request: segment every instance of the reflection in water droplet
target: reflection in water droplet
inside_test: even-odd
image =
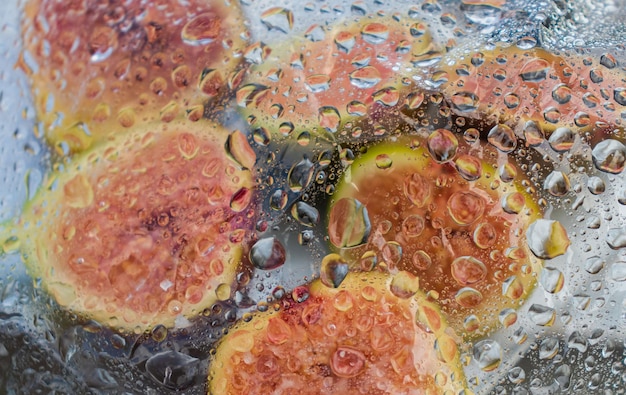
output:
[[[569,151],[572,147],[575,141],[575,134],[570,128],[566,127],[559,127],[551,134],[548,141],[553,150],[557,152],[564,152]]]
[[[474,111],[478,108],[479,100],[478,96],[471,92],[459,92],[452,95],[451,102],[455,109],[460,112],[470,112]]]
[[[569,192],[570,188],[570,183],[569,179],[565,173],[558,171],[553,171],[545,178],[543,187],[553,196],[563,196]]]
[[[544,59],[536,58],[526,63],[521,69],[519,74],[521,78],[525,81],[530,82],[539,82],[547,78],[547,74],[550,68],[549,62]]]
[[[609,246],[613,249],[619,249],[626,248],[626,226],[621,228],[613,228],[608,231],[606,240]]]
[[[448,212],[453,220],[460,225],[468,225],[474,222],[482,216],[485,208],[485,202],[482,197],[471,191],[457,191],[448,199],[447,206]]]
[[[528,310],[528,316],[534,324],[541,326],[552,326],[554,322],[556,317],[556,313],[553,308],[538,304],[532,304]]]
[[[358,200],[351,198],[342,198],[335,203],[331,208],[329,218],[328,231],[329,239],[333,245],[340,248],[345,247],[354,247],[365,243],[371,231],[371,226],[366,207]]]
[[[195,46],[207,45],[214,41],[219,35],[221,31],[221,21],[217,14],[210,13],[206,13],[197,16],[189,21],[183,28],[181,32],[181,37],[184,43]]]
[[[461,306],[466,308],[470,308],[478,306],[483,300],[483,296],[481,292],[473,288],[469,287],[464,287],[457,291],[455,297],[455,301]]]
[[[319,125],[327,130],[332,133],[335,133],[338,129],[341,123],[341,117],[339,112],[337,108],[330,106],[324,106],[319,108],[318,113],[318,117]]]
[[[542,272],[540,281],[545,291],[553,294],[561,291],[565,283],[565,279],[563,273],[559,270],[555,268],[549,267],[545,267]]]
[[[529,226],[526,235],[528,246],[536,257],[543,259],[551,259],[565,253],[570,244],[569,238],[565,229],[561,223],[554,220],[538,219]]]
[[[458,284],[464,286],[479,283],[485,279],[487,275],[487,269],[483,262],[471,256],[463,256],[455,259],[451,265],[451,274]]]
[[[416,294],[419,290],[419,280],[416,276],[409,272],[405,271],[401,271],[394,275],[390,284],[390,291],[396,296],[403,299],[407,299],[411,297]]]
[[[329,254],[323,258],[320,273],[320,279],[322,283],[328,287],[334,288],[338,288],[348,274],[349,267],[346,261],[338,254]]]
[[[500,364],[502,357],[502,352],[500,344],[494,340],[489,339],[483,340],[475,344],[473,351],[473,355],[474,359],[482,370],[487,372],[495,370]]]
[[[269,270],[277,268],[283,265],[286,259],[286,251],[280,241],[273,237],[259,239],[251,249],[249,255],[250,262],[257,268],[263,270]]]
[[[349,74],[349,79],[352,85],[362,89],[368,89],[373,87],[381,81],[381,77],[380,73],[376,67],[370,66],[364,66],[366,67],[359,68]]]
[[[617,140],[611,139],[606,139],[597,144],[592,151],[592,157],[594,164],[598,170],[614,174],[622,173],[626,162],[626,146]]]
[[[361,28],[361,34],[364,40],[365,41],[371,44],[380,44],[384,42],[388,39],[389,35],[389,28],[385,24],[379,23],[370,23]]]
[[[428,150],[435,161],[439,163],[443,163],[454,159],[458,146],[458,140],[452,132],[446,129],[437,129],[428,136],[427,142]]]
[[[319,222],[320,216],[319,211],[314,207],[304,202],[300,201],[295,204],[292,207],[291,213],[294,219],[303,225],[308,226],[313,226]]]
[[[506,153],[512,152],[516,148],[517,144],[516,137],[512,129],[508,126],[504,124],[498,124],[490,130],[487,138],[490,144],[494,146],[499,150]]]
[[[293,28],[294,19],[293,12],[287,8],[277,7],[273,7],[263,12],[260,17],[261,22],[270,30],[276,30],[286,34]]]

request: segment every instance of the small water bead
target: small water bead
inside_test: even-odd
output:
[[[294,16],[292,11],[286,8],[278,7],[273,7],[261,13],[260,19],[263,24],[270,30],[276,30],[289,35],[289,31],[293,28],[294,20]]]
[[[606,237],[606,241],[610,248],[615,250],[619,249],[626,248],[626,226],[619,228],[613,228],[609,229]]]
[[[515,109],[516,108],[520,105],[521,101],[520,97],[517,94],[513,93],[508,93],[504,95],[503,100],[503,101],[507,108],[511,109]]]
[[[478,107],[480,101],[477,95],[471,92],[457,92],[452,96],[451,101],[452,106],[459,112],[471,112],[475,111]]]
[[[503,209],[506,213],[513,214],[519,214],[523,209],[525,207],[526,199],[522,193],[518,192],[511,192],[513,193],[508,193],[504,195],[501,199],[501,205]]]
[[[443,163],[452,160],[456,155],[458,147],[458,140],[452,132],[446,129],[437,129],[428,136],[427,145],[429,152],[435,161],[439,163]]]
[[[419,291],[419,278],[413,274],[409,272],[405,271],[401,271],[394,275],[390,284],[390,291],[396,296],[402,299],[406,299],[410,298],[414,295]]]
[[[320,273],[320,279],[322,283],[328,287],[334,288],[338,288],[348,274],[349,266],[347,262],[338,254],[329,254],[323,258]]]
[[[561,223],[554,220],[538,219],[529,226],[526,235],[528,245],[534,255],[541,259],[551,259],[564,254],[567,250],[570,244],[569,238],[565,229]]]
[[[617,175],[623,171],[626,161],[626,148],[620,141],[612,139],[606,139],[597,144],[592,151],[592,157],[595,167],[599,170]]]
[[[587,187],[590,192],[595,195],[597,195],[601,194],[605,191],[606,187],[603,179],[599,177],[595,176],[588,178],[587,185]]]
[[[487,269],[483,262],[471,256],[463,256],[455,259],[451,265],[451,274],[458,284],[464,286],[470,285],[482,282],[487,277]]]
[[[528,316],[535,325],[542,326],[551,326],[554,324],[556,317],[556,312],[553,308],[539,304],[532,304],[528,310]]]
[[[282,266],[286,260],[286,251],[281,242],[274,237],[259,239],[251,249],[249,255],[250,262],[257,268],[263,270],[271,270]]]
[[[537,122],[533,121],[527,121],[525,124],[523,129],[524,137],[528,146],[534,147],[539,145],[543,142],[545,138],[543,130]]]
[[[423,231],[425,227],[425,221],[423,217],[419,215],[416,214],[408,216],[403,222],[402,225],[402,232],[406,237],[411,238],[419,236]]]
[[[487,340],[483,340],[475,344],[473,351],[473,357],[482,371],[489,372],[495,370],[500,365],[502,358],[502,350],[500,344],[494,340],[489,339]]]
[[[543,188],[547,191],[552,195],[558,197],[563,196],[569,192],[570,188],[570,183],[569,179],[565,173],[558,171],[553,171],[545,178]]]
[[[187,22],[181,32],[181,36],[184,43],[193,46],[199,46],[206,45],[214,41],[218,37],[221,30],[221,22],[217,15],[210,13],[205,13],[200,15],[199,15]]]
[[[486,203],[482,197],[471,191],[458,191],[452,194],[448,200],[447,205],[448,212],[453,220],[460,225],[468,225],[479,219],[483,214]]]
[[[382,248],[381,253],[383,259],[391,268],[395,268],[400,262],[402,258],[403,251],[402,246],[398,243],[394,241],[389,241],[384,244]]]
[[[500,151],[507,153],[514,151],[517,145],[517,140],[513,130],[507,125],[503,124],[498,124],[490,130],[487,138],[489,143],[496,147]]]
[[[319,126],[324,128],[331,133],[336,133],[341,123],[341,117],[338,109],[332,106],[323,106],[318,109],[318,116]]]
[[[481,292],[473,288],[469,287],[462,287],[455,295],[455,301],[462,307],[466,308],[470,308],[478,306],[483,300],[483,296]]]
[[[376,156],[375,161],[376,167],[379,169],[387,169],[391,167],[393,163],[393,162],[390,156],[386,154],[380,154]]]
[[[499,321],[503,327],[507,328],[511,326],[517,322],[517,317],[518,319],[517,312],[513,309],[508,308],[510,309],[505,309],[500,312],[498,316]]]
[[[548,72],[550,69],[550,65],[548,61],[544,59],[540,58],[536,58],[527,62],[520,70],[519,74],[522,79],[527,82],[539,82],[546,79]]]
[[[517,175],[517,167],[513,164],[506,162],[499,167],[499,171],[498,172],[500,179],[504,182],[508,183],[513,181]]]
[[[469,128],[464,132],[463,136],[466,142],[470,143],[474,143],[480,139],[480,132],[478,129],[474,128]]]
[[[465,179],[469,181],[473,181],[477,180],[481,177],[482,173],[482,164],[479,158],[469,155],[460,155],[455,161],[455,165],[457,170],[461,176]]]
[[[314,74],[306,77],[305,81],[305,85],[308,90],[314,93],[320,93],[328,90],[330,87],[331,77],[325,74]]]
[[[463,326],[466,331],[470,333],[473,332],[477,331],[480,327],[481,323],[478,317],[474,315],[469,315],[464,319]]]
[[[516,276],[512,276],[504,280],[502,284],[502,295],[512,300],[516,300],[520,299],[523,295],[525,290],[522,281]]]
[[[319,211],[314,207],[303,201],[300,201],[295,204],[292,207],[291,213],[293,218],[297,220],[302,225],[311,227],[318,223],[319,223],[320,217]]]
[[[585,265],[584,267],[587,272],[591,274],[596,274],[598,273],[605,267],[606,263],[603,259],[597,256],[594,256],[589,258],[585,261]]]
[[[563,288],[565,283],[565,279],[563,273],[559,270],[555,268],[550,267],[546,267],[542,270],[540,282],[545,291],[554,294],[560,292]]]
[[[419,208],[423,208],[430,197],[431,191],[430,181],[420,174],[416,172],[405,177],[403,185],[404,196],[413,204]]]
[[[571,99],[572,95],[572,90],[565,84],[559,84],[553,88],[552,93],[552,97],[556,102],[560,104],[564,104],[568,103]]]
[[[548,141],[552,149],[557,152],[565,152],[570,150],[574,144],[575,140],[575,134],[570,128],[566,127],[559,127],[551,134]]]
[[[400,98],[400,94],[399,90],[394,87],[385,87],[372,94],[372,98],[374,102],[378,103],[386,107],[391,107],[395,106],[398,102]]]
[[[372,88],[378,84],[382,79],[381,75],[378,69],[372,66],[364,66],[366,67],[358,68],[349,74],[349,79],[352,85],[358,88],[363,89],[367,89]]]
[[[383,43],[388,40],[389,36],[389,27],[385,24],[373,22],[365,25],[361,30],[361,35],[364,41],[374,45]]]
[[[328,232],[331,243],[335,246],[340,248],[347,247],[354,247],[366,243],[371,230],[371,225],[366,207],[362,203],[355,199],[351,198],[342,198],[331,207],[329,219]]]
[[[497,239],[497,235],[495,227],[489,223],[482,223],[478,225],[473,233],[473,240],[477,247],[482,249],[486,249],[492,246],[496,243]]]
[[[412,262],[415,268],[419,270],[427,270],[432,264],[432,260],[428,253],[422,250],[417,250],[414,254],[412,258]]]

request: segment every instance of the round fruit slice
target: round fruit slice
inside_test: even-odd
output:
[[[400,87],[411,84],[411,76],[420,67],[431,65],[442,56],[436,51],[425,23],[414,20],[402,20],[390,17],[365,17],[360,20],[336,25],[329,32],[320,26],[314,26],[301,38],[276,46],[264,62],[251,68],[249,75],[237,92],[237,103],[254,127],[263,127],[276,136],[299,135],[303,133],[335,133],[351,118],[364,116],[375,102],[388,107],[393,106],[402,100]]]
[[[245,43],[243,18],[236,3],[201,0],[182,2],[165,0],[147,1],[49,0],[31,0],[26,4],[23,24],[25,48],[35,68],[30,71],[37,110],[47,139],[53,145],[65,143],[64,150],[81,151],[93,144],[140,121],[157,120],[168,122],[181,115],[197,120],[202,116],[204,103],[227,91],[226,82],[238,63]]]
[[[348,167],[333,197],[329,214],[329,240],[342,254],[361,260],[364,269],[370,269],[373,262],[384,263],[390,271],[404,270],[419,276],[421,289],[438,300],[452,328],[469,336],[480,335],[494,329],[501,313],[517,308],[534,286],[541,264],[529,251],[525,237],[527,228],[542,213],[523,188],[523,178],[514,174],[518,169],[505,163],[499,177],[490,161],[480,158],[489,158],[494,152],[486,145],[466,154],[457,153],[458,145],[455,135],[444,129],[433,131],[424,144],[427,148],[415,148],[417,141],[400,140],[394,143],[385,143],[372,147]],[[504,325],[509,325],[515,318],[514,314],[509,316]]]
[[[292,300],[285,300],[280,311],[254,314],[250,321],[239,323],[220,341],[210,368],[209,394],[274,394],[281,393],[316,394],[429,394],[458,393],[464,388],[464,378],[455,341],[445,331],[445,322],[439,319],[440,327],[434,332],[428,331],[418,311],[419,306],[431,307],[422,294],[393,292],[393,280],[385,274],[373,272],[369,273],[349,273],[341,285],[336,289],[327,287],[319,280],[312,283],[306,290],[307,299],[299,303]],[[434,307],[429,312],[439,315]]]
[[[538,122],[549,133],[561,126],[590,133],[593,140],[617,129],[624,129],[624,116],[626,109],[626,88],[625,75],[612,55],[606,54],[597,59],[564,54],[558,55],[539,48],[524,50],[514,47],[498,47],[492,50],[483,50],[459,56],[455,62],[444,68],[448,75],[449,82],[441,86],[454,111],[464,116],[482,118],[492,116],[501,121],[517,120]]]
[[[33,277],[40,278],[43,286],[61,306],[110,326],[127,330],[145,329],[158,324],[172,327],[178,315],[191,316],[212,305],[216,298],[216,290],[222,283],[230,286],[242,256],[242,244],[250,229],[251,174],[227,157],[224,146],[228,136],[225,130],[207,122],[187,123],[154,124],[135,128],[133,132],[79,156],[64,169],[53,173],[35,198],[24,208],[22,244],[24,257]]]

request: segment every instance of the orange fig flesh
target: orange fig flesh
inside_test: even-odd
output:
[[[151,121],[170,122],[178,117],[196,120],[202,117],[204,104],[226,93],[228,80],[240,61],[245,42],[243,18],[237,5],[233,3],[191,0],[184,6],[179,2],[164,0],[144,2],[138,0],[102,2],[95,0],[30,0],[25,5],[23,32],[26,53],[32,61],[20,63],[30,74],[37,112],[43,127],[42,132],[50,144],[63,153],[68,150],[78,152],[140,122]]]
[[[224,149],[228,132],[208,122],[190,123],[186,121],[167,124],[148,124],[76,157],[63,169],[52,172],[35,198],[26,205],[21,220],[21,247],[27,265],[33,277],[40,278],[44,289],[53,296],[59,305],[73,312],[123,331],[142,331],[158,324],[173,327],[178,316],[193,317],[217,301],[216,289],[222,284],[231,285],[241,260],[243,244],[251,232],[251,198],[253,189],[252,176],[228,157]]]
[[[436,308],[431,311],[439,317],[444,326],[435,333],[428,331],[417,310],[422,303],[428,304],[424,295],[419,292],[411,297],[401,298],[390,291],[391,276],[378,272],[362,273],[351,272],[338,288],[329,288],[317,280],[308,286],[308,298],[303,302],[286,301],[280,311],[254,314],[250,321],[237,323],[220,342],[210,367],[209,394],[259,394],[295,392],[305,394],[368,394],[372,395],[417,393],[430,394],[456,393],[465,388],[464,377],[459,362],[459,352],[451,336],[445,332],[445,322]]]

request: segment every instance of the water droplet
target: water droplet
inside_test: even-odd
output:
[[[617,140],[610,139],[606,139],[597,144],[592,151],[592,157],[594,164],[598,170],[614,174],[622,173],[626,162],[626,148],[622,143]]]
[[[394,275],[390,284],[390,290],[393,294],[399,298],[404,299],[410,298],[414,295],[419,291],[419,280],[416,276],[409,272],[405,271],[401,271]]]
[[[486,249],[492,246],[496,243],[497,239],[496,229],[492,224],[488,223],[480,223],[476,228],[473,234],[473,240],[476,245],[477,246],[482,249]]]
[[[546,267],[542,270],[540,282],[546,292],[554,294],[559,292],[562,290],[565,283],[565,279],[562,272],[555,268],[550,267]]]
[[[249,255],[250,262],[257,268],[263,270],[269,270],[277,268],[283,265],[286,259],[286,251],[280,241],[273,237],[259,239],[251,249]]]
[[[338,50],[347,54],[351,52],[354,47],[356,43],[356,39],[354,35],[350,32],[340,31],[335,37],[334,41],[336,45]]]
[[[469,92],[458,92],[453,95],[451,99],[451,103],[456,110],[460,112],[472,112],[476,110],[480,101],[477,95],[473,93]]]
[[[539,347],[539,357],[541,360],[545,360],[554,358],[557,354],[559,350],[559,341],[557,337],[548,337],[543,339]]]
[[[621,228],[613,228],[608,231],[606,240],[608,244],[611,248],[615,250],[620,249],[626,247],[626,226]]]
[[[362,89],[368,89],[373,87],[378,84],[381,80],[381,76],[379,70],[372,66],[364,66],[366,67],[359,68],[349,74],[349,78],[352,85]]]
[[[499,150],[505,153],[512,152],[516,148],[517,144],[516,137],[512,129],[508,126],[504,124],[498,124],[490,130],[487,138],[490,144],[494,146]]]
[[[548,141],[553,150],[557,152],[564,152],[569,151],[572,147],[575,141],[575,134],[570,128],[566,127],[559,127],[551,134]]]
[[[526,200],[523,194],[519,192],[511,192],[513,193],[508,193],[504,195],[501,199],[501,205],[503,209],[506,213],[513,214],[519,214],[525,206]]]
[[[373,44],[380,44],[386,41],[389,37],[389,28],[387,25],[380,23],[369,23],[364,26],[361,30],[361,34],[363,39],[368,43]]]
[[[382,246],[381,253],[382,257],[386,264],[392,268],[395,268],[397,264],[401,261],[403,252],[402,247],[399,243],[392,241],[386,243]]]
[[[430,196],[430,183],[425,177],[418,173],[414,173],[405,177],[403,185],[404,194],[416,207],[420,208],[424,207]]]
[[[605,191],[606,187],[604,181],[599,177],[595,176],[588,178],[587,185],[588,189],[592,194],[597,195],[601,194]]]
[[[380,169],[387,169],[391,167],[393,162],[390,156],[386,154],[380,154],[376,156],[375,161],[376,167]]]
[[[238,130],[236,130],[229,135],[225,144],[225,148],[228,155],[232,158],[245,169],[253,169],[256,159],[256,155],[249,143],[246,135]],[[196,144],[196,153],[198,148]]]
[[[427,270],[432,264],[432,260],[428,254],[428,253],[422,250],[420,250],[415,252],[412,258],[412,262],[415,268],[419,270]]]
[[[329,76],[325,74],[314,74],[309,76],[305,80],[305,85],[307,89],[314,93],[318,93],[323,92],[329,89],[331,80]]]
[[[319,222],[320,216],[319,211],[314,207],[304,202],[300,201],[295,204],[292,207],[291,213],[294,218],[304,226],[313,226]]]
[[[309,186],[313,178],[314,172],[314,165],[308,158],[304,158],[304,159],[297,163],[293,165],[288,174],[289,185],[291,192],[299,192]]]
[[[564,104],[568,103],[571,99],[572,95],[572,91],[571,90],[567,85],[563,84],[557,84],[553,89],[552,93],[552,97],[556,102],[560,104]]]
[[[510,109],[514,109],[518,107],[520,105],[521,101],[520,96],[514,93],[508,93],[504,96],[503,100],[506,107]]]
[[[552,326],[554,322],[556,317],[556,313],[554,309],[543,305],[537,304],[532,304],[529,308],[528,315],[532,322],[540,326]]]
[[[263,24],[270,30],[276,30],[289,35],[289,31],[293,28],[294,20],[293,12],[287,8],[277,7],[272,7],[262,13],[260,19]]]
[[[338,254],[328,254],[323,258],[320,273],[320,279],[322,283],[328,287],[334,288],[338,288],[348,274],[349,266],[347,262]]]
[[[367,107],[364,103],[357,101],[352,101],[346,106],[346,110],[348,114],[355,116],[363,116],[367,114]]]
[[[614,91],[614,100],[619,104],[622,106],[626,106],[626,88],[620,87],[622,88],[615,88]]]
[[[567,343],[568,347],[576,350],[582,353],[586,352],[588,348],[588,343],[587,338],[578,331],[573,331],[569,337]]]
[[[427,142],[428,150],[435,161],[439,163],[443,163],[454,159],[458,148],[458,140],[452,132],[446,129],[437,129],[428,136]]]
[[[526,142],[529,146],[534,147],[539,145],[543,143],[544,137],[544,133],[540,125],[534,121],[526,121],[523,131]]]
[[[489,339],[487,340],[482,340],[475,344],[473,351],[473,356],[478,365],[483,371],[487,372],[495,370],[500,365],[502,357],[502,352],[500,344],[494,340]]]
[[[484,280],[487,275],[487,269],[483,262],[471,256],[463,256],[455,259],[451,265],[451,274],[458,284],[464,286],[478,283]]]
[[[588,258],[585,263],[585,269],[588,273],[592,274],[596,274],[600,272],[605,266],[605,261],[601,258],[597,256],[593,256],[593,257]]]
[[[184,43],[189,45],[196,46],[206,45],[211,43],[216,39],[217,39],[221,31],[221,20],[216,14],[210,13],[204,13],[195,17],[186,23],[181,32],[181,37]]]
[[[548,62],[544,59],[539,58],[535,58],[527,62],[520,70],[520,76],[524,81],[529,82],[539,82],[546,79],[550,66]]]
[[[342,198],[331,207],[329,219],[328,230],[329,239],[333,245],[340,248],[347,247],[354,247],[366,243],[370,233],[371,226],[366,207],[358,200],[351,198]]]
[[[468,225],[474,222],[482,216],[485,208],[485,202],[482,197],[471,191],[457,191],[449,197],[447,204],[448,211],[452,219],[459,225]]]
[[[385,87],[376,92],[372,94],[373,101],[387,107],[391,107],[397,105],[400,97],[400,93],[396,88],[392,87]]]
[[[425,221],[423,217],[419,215],[415,214],[409,216],[405,218],[402,224],[402,231],[405,236],[409,238],[416,237],[420,235],[423,231],[425,227]]]
[[[499,313],[498,318],[499,321],[503,327],[507,328],[511,326],[517,322],[517,314],[515,310],[511,309],[504,309]],[[510,374],[509,377],[510,379]],[[522,379],[523,381],[523,376]]]
[[[269,88],[266,86],[258,84],[249,84],[243,86],[237,90],[236,97],[236,101],[238,106],[245,108],[247,107],[254,108],[258,107],[260,103],[264,100],[269,93]]]
[[[455,296],[455,301],[461,306],[466,308],[470,308],[478,306],[482,302],[483,296],[481,292],[473,288],[469,287],[465,287],[458,290]]]
[[[323,27],[317,24],[315,24],[311,26],[305,31],[304,36],[306,38],[312,42],[318,42],[324,40],[325,36],[325,32]]]
[[[331,369],[334,374],[340,377],[349,378],[358,376],[365,367],[366,359],[364,354],[356,349],[346,346],[339,346],[332,355],[330,362]]]
[[[565,173],[558,171],[553,171],[545,178],[543,188],[547,191],[554,196],[563,196],[569,192],[570,188],[570,183],[569,179]]]
[[[551,259],[565,253],[569,247],[570,243],[566,230],[560,222],[554,220],[538,219],[530,225],[527,231],[526,236],[529,247],[535,256],[542,259]]]
[[[233,194],[230,201],[230,206],[233,211],[237,213],[244,211],[249,205],[252,199],[252,190],[245,187],[243,187]]]
[[[152,378],[166,387],[181,390],[190,386],[198,375],[200,370],[200,360],[185,354],[173,350],[171,351],[165,351],[152,356],[145,362],[145,369]]]

